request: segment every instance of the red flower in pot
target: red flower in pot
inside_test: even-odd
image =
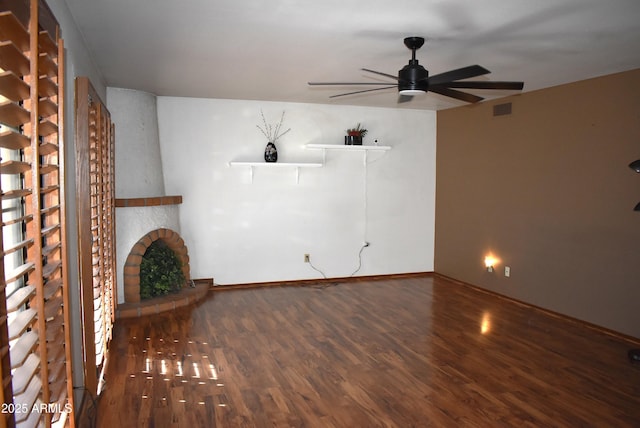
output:
[[[365,135],[367,133],[367,129],[361,127],[359,122],[355,128],[347,129],[347,136],[345,136],[345,145],[362,145],[362,139]]]

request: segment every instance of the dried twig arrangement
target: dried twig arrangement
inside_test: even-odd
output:
[[[275,143],[276,140],[284,135],[292,129],[290,128],[281,133],[280,132],[284,119],[285,112],[283,110],[280,121],[276,126],[269,125],[267,123],[262,110],[261,111],[261,115],[264,127],[264,128],[259,125],[256,125],[258,129],[262,132],[269,142]]]

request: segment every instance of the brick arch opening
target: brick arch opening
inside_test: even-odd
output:
[[[185,279],[185,285],[190,282],[190,269],[188,251],[186,246],[183,240],[178,233],[170,229],[161,228],[152,231],[143,236],[132,248],[125,262],[124,269],[124,295],[126,303],[140,303],[140,264],[147,249],[153,242],[160,240],[173,250],[180,262]]]

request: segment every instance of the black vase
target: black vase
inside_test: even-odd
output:
[[[356,135],[347,135],[349,136],[345,136],[345,145],[362,145],[362,136]]]
[[[274,143],[272,142],[268,142],[265,149],[264,158],[266,162],[277,162],[277,149]]]

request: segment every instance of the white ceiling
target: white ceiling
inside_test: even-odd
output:
[[[640,68],[640,0],[329,0],[65,0],[108,86],[137,89],[159,95],[260,100],[426,109],[437,110],[466,104],[431,92],[405,104],[397,105],[397,93],[394,89],[330,99],[330,95],[362,89],[357,87],[308,87],[307,81],[378,81],[385,79],[359,70],[364,67],[395,75],[410,59],[410,51],[402,44],[405,36],[422,36],[428,40],[416,56],[431,75],[477,63],[493,72],[476,80],[517,80],[525,82],[524,92],[627,70]],[[511,94],[507,91],[476,91],[471,92],[493,98]]]

